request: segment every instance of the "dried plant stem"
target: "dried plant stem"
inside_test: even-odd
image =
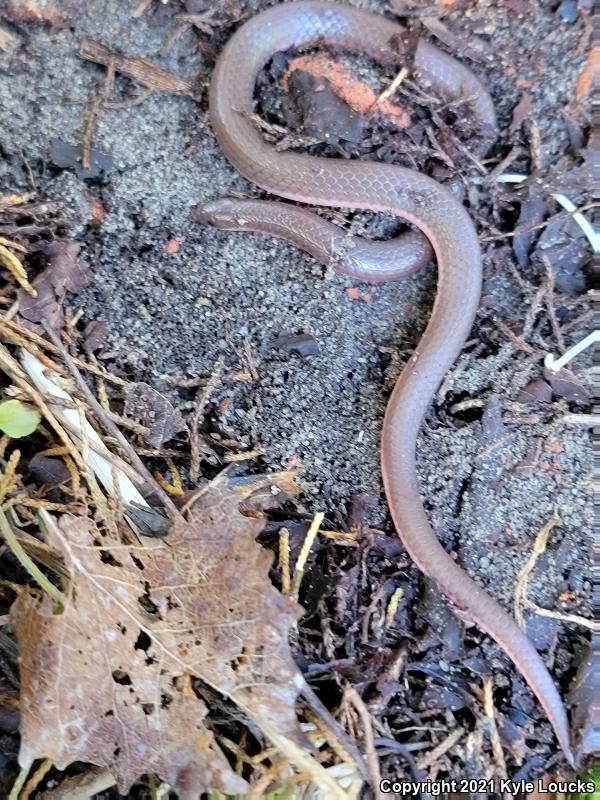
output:
[[[485,678],[483,684],[483,704],[485,713],[488,720],[493,753],[499,777],[503,778],[507,778],[507,773],[505,760],[496,720],[495,708],[493,698],[493,684],[491,678]]]
[[[530,556],[517,577],[514,594],[514,613],[518,624],[524,631],[525,625],[522,608],[527,602],[527,586],[529,577],[537,562],[540,555],[545,551],[550,533],[555,526],[562,521],[556,512],[553,516],[543,527],[538,533]]]
[[[304,573],[304,568],[312,547],[312,545],[324,518],[324,512],[317,512],[308,530],[297,560],[292,581],[291,591],[291,595],[293,599],[297,600]]]
[[[52,599],[60,606],[64,606],[64,598],[62,592],[50,582],[48,578],[43,574],[27,554],[18,540],[8,521],[3,508],[0,508],[0,533],[6,542],[13,554],[29,574]]]
[[[290,552],[289,535],[288,528],[282,527],[279,532],[279,563],[281,574],[281,590],[284,595],[289,596],[291,588],[290,572],[289,565]]]
[[[30,329],[26,328],[17,321],[7,318],[5,315],[0,317],[0,330],[9,338],[17,344],[29,349],[24,340],[26,339],[44,349],[56,354],[60,351],[54,345]],[[127,381],[120,378],[105,371],[95,364],[85,362],[75,357],[74,356],[73,361],[77,367],[114,384],[121,386],[127,385]],[[57,365],[53,364],[52,368],[62,374],[67,374]],[[42,358],[37,350],[30,350],[30,352],[40,360],[42,360]]]
[[[21,767],[21,769],[14,783],[8,796],[7,800],[18,800],[21,790],[26,781],[31,765],[30,763],[29,765]]]
[[[31,776],[24,787],[20,795],[19,800],[29,800],[32,793],[36,791],[37,788],[46,775],[53,766],[52,762],[48,759],[44,759]]]
[[[383,800],[383,795],[380,788],[381,776],[379,761],[376,751],[374,739],[372,720],[370,713],[364,702],[354,687],[350,687],[345,689],[345,697],[352,705],[360,717],[363,729],[363,736],[366,761],[374,795],[377,800]]]
[[[179,516],[178,510],[168,495],[157,483],[126,438],[99,403],[82,377],[69,353],[57,334],[50,326],[44,323],[45,330],[57,349],[82,395],[99,420],[104,426],[108,433],[115,438],[118,443],[150,490],[159,497],[164,506],[175,516]]]

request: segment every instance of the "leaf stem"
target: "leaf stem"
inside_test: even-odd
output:
[[[49,581],[49,580],[41,571],[27,554],[18,540],[7,519],[4,508],[0,506],[0,533],[5,540],[14,555],[29,574],[40,586],[61,608],[64,607],[64,597],[61,591]]]

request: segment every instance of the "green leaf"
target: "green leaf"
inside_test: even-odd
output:
[[[595,764],[587,770],[584,774],[580,776],[583,781],[592,781],[595,785],[596,789],[594,793],[578,794],[571,794],[570,796],[572,800],[600,800],[600,764]]]
[[[25,404],[18,400],[14,399],[0,403],[0,429],[9,436],[13,438],[19,438],[27,436],[34,432],[41,420],[41,414],[34,408]]]

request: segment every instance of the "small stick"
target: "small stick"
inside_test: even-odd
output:
[[[555,300],[555,283],[553,269],[548,257],[544,254],[542,258],[547,277],[545,296],[545,303],[550,322],[560,351],[564,353],[566,349],[565,340],[556,315]]]
[[[87,474],[86,466],[79,452],[55,416],[46,403],[43,397],[29,382],[25,374],[14,360],[6,348],[0,344],[0,363],[20,389],[35,403],[67,449],[77,466],[83,474]]]
[[[208,381],[203,388],[197,392],[194,412],[189,426],[190,444],[191,448],[190,479],[193,483],[197,483],[200,472],[200,453],[198,429],[207,404],[212,394],[216,388],[221,378],[223,367],[223,361],[219,358],[214,366],[213,371]]]
[[[426,770],[438,761],[439,758],[458,743],[465,733],[463,728],[459,727],[447,736],[435,747],[418,760],[417,767],[420,770]]]
[[[31,793],[35,792],[41,782],[49,771],[53,766],[53,762],[49,759],[44,759],[31,776],[23,788],[19,797],[19,800],[29,800]]]
[[[161,91],[173,94],[179,94],[193,96],[192,85],[178,76],[154,64],[142,57],[125,55],[89,37],[85,37],[80,48],[79,55],[83,59],[107,66],[112,61],[116,71],[154,91]]]
[[[57,355],[59,351],[53,344],[36,333],[18,322],[4,315],[0,317],[0,328],[5,336],[19,344],[23,344],[18,334],[29,339],[34,343]],[[108,381],[121,386],[128,385],[126,381],[103,370],[95,364],[85,362],[77,358],[73,358],[73,362],[80,368]],[[33,355],[40,360],[42,359],[37,351],[30,351]],[[63,371],[55,365],[52,369],[59,370],[63,375]]]
[[[108,61],[107,70],[104,86],[98,95],[91,104],[85,117],[82,144],[82,165],[84,170],[90,170],[90,165],[91,142],[94,125],[98,118],[101,110],[105,102],[109,96],[114,84],[115,70],[114,60],[112,58]]]
[[[324,512],[318,512],[315,515],[308,530],[297,560],[292,581],[291,592],[291,596],[294,600],[298,601],[299,592],[304,574],[304,568],[312,547],[312,545],[324,518]]]
[[[289,561],[290,556],[289,533],[288,528],[282,527],[279,531],[279,563],[281,574],[281,590],[284,595],[290,596],[291,587]]]
[[[396,92],[397,89],[404,80],[408,74],[408,68],[403,66],[387,88],[381,92],[366,113],[371,113],[376,109],[392,95]]]
[[[485,713],[488,720],[493,753],[499,774],[501,778],[507,778],[507,770],[497,725],[493,697],[493,686],[491,678],[484,678],[483,685],[483,704]]]
[[[562,621],[572,624],[576,624],[596,632],[600,632],[600,622],[596,622],[592,619],[585,618],[579,615],[567,614],[546,609],[538,606],[528,599],[526,599],[526,605],[535,613],[541,616]]]
[[[363,728],[364,741],[366,761],[371,781],[373,793],[376,800],[383,800],[384,796],[380,788],[381,780],[381,774],[379,762],[374,742],[372,720],[368,710],[364,702],[354,687],[350,687],[345,689],[345,696],[350,702],[360,717]]]
[[[527,602],[527,586],[529,577],[540,555],[545,551],[550,533],[553,528],[562,521],[556,512],[554,516],[549,520],[538,533],[530,556],[517,577],[514,595],[514,612],[517,623],[524,631],[525,625],[522,609],[523,605]]]

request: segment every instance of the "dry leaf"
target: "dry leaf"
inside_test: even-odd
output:
[[[513,113],[513,117],[509,129],[510,133],[514,133],[520,129],[524,121],[531,118],[532,110],[532,95],[528,92],[523,92],[520,99],[514,108]]]
[[[168,441],[178,432],[186,428],[186,424],[180,412],[175,409],[168,399],[145,382],[129,383],[124,389],[125,403],[125,415],[137,421],[149,429],[146,439],[151,446],[158,448]]]
[[[37,298],[32,298],[23,290],[18,291],[20,313],[26,320],[37,323],[44,320],[57,329],[63,325],[63,316],[60,304],[66,291],[78,293],[92,281],[90,269],[78,259],[80,246],[77,242],[67,241],[52,242],[45,251],[49,259],[49,264],[32,283],[37,292]]]
[[[64,613],[54,615],[50,598],[21,593],[12,610],[21,650],[22,710],[20,764],[27,765],[36,758],[49,758],[62,770],[76,760],[110,768],[123,794],[140,775],[154,771],[183,797],[196,798],[208,785],[230,794],[244,790],[244,781],[231,770],[202,721],[207,710],[191,689],[189,675],[197,676],[230,698],[255,719],[264,720],[266,728],[297,742],[303,742],[294,708],[302,680],[289,651],[288,634],[299,608],[273,587],[267,574],[273,557],[254,541],[263,524],[238,513],[239,497],[222,482],[212,484],[194,508],[191,522],[176,521],[166,543],[152,549],[126,547],[103,538],[88,519],[65,516],[49,531],[48,544],[61,552],[71,576]]]

